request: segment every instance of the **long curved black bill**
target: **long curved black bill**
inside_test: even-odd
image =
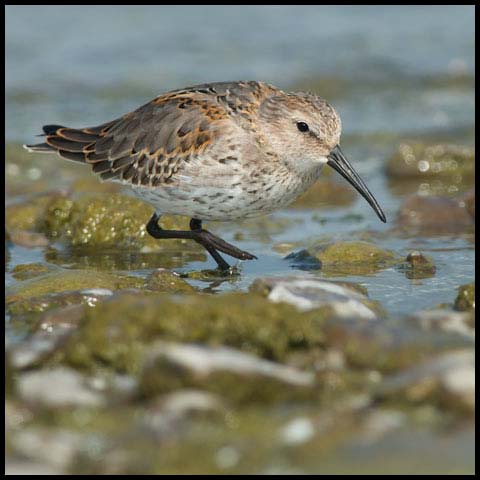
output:
[[[363,181],[348,161],[341,150],[339,145],[337,145],[328,156],[327,164],[335,170],[347,180],[366,200],[375,211],[382,222],[386,223],[386,216],[372,194]]]

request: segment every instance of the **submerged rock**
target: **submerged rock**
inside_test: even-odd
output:
[[[468,311],[475,310],[475,283],[471,283],[460,286],[458,290],[458,294],[455,300],[455,309],[461,311]]]
[[[398,228],[419,234],[430,235],[456,233],[469,233],[473,232],[473,221],[466,209],[464,204],[455,199],[440,197],[432,197],[413,195],[405,199],[400,208],[399,214],[396,219],[396,224]]]
[[[46,360],[58,349],[62,346],[68,337],[74,330],[83,316],[83,305],[73,305],[55,309],[42,315],[38,321],[35,329],[24,341],[14,344],[8,348],[9,356],[12,366],[17,369],[22,369],[37,366]]]
[[[276,399],[312,393],[309,387],[313,387],[314,379],[313,373],[303,372],[294,368],[258,358],[253,355],[225,347],[207,347],[198,345],[169,343],[157,341],[148,350],[140,384],[141,391],[147,396],[186,387],[193,388],[203,388],[238,401],[250,401],[260,402],[271,397]]]

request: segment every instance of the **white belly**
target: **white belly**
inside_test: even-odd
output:
[[[222,177],[206,183],[181,181],[175,185],[168,185],[153,187],[132,186],[133,193],[142,200],[152,205],[159,214],[181,215],[202,220],[221,221],[231,221],[268,214],[291,203],[314,183],[320,175],[320,169],[306,178],[290,177],[279,178],[273,181],[270,177],[266,183],[265,178],[257,179],[253,182],[238,175],[231,176],[227,179]]]

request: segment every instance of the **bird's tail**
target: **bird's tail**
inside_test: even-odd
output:
[[[82,163],[86,163],[86,155],[94,151],[96,142],[100,139],[114,122],[109,122],[98,126],[89,128],[77,129],[69,128],[59,125],[46,125],[42,127],[44,133],[38,136],[46,137],[44,142],[31,145],[23,145],[30,152],[50,153],[55,152],[64,158]]]

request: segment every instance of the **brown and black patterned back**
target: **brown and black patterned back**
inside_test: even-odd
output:
[[[160,96],[120,118],[96,127],[76,129],[53,125],[43,127],[46,136],[45,143],[27,146],[32,151],[55,151],[64,158],[93,165],[92,170],[104,179],[113,179],[130,183],[134,185],[155,186],[170,182],[173,174],[193,158],[203,153],[222,131],[228,121],[241,122],[244,128],[254,121],[255,114],[264,99],[279,93],[278,89],[263,83],[251,81],[247,82],[224,82],[199,85],[169,92]]]

